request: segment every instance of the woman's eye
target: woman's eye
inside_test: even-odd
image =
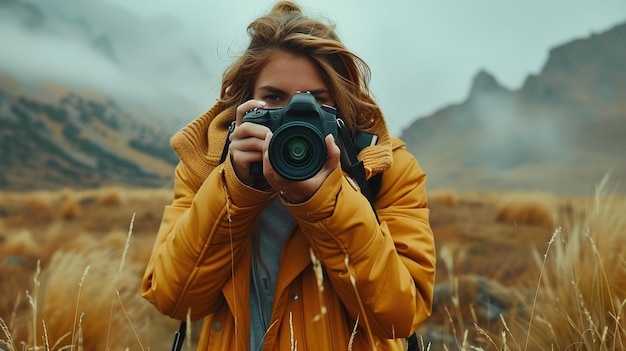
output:
[[[267,95],[262,99],[268,102],[278,102],[282,101],[282,97],[281,96],[272,94],[273,95]]]

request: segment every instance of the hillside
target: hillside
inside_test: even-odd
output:
[[[626,22],[603,33],[576,40],[554,48],[549,52],[549,58],[539,74],[529,76],[520,89],[512,91],[502,87],[492,75],[484,70],[476,74],[466,100],[458,104],[445,107],[430,116],[416,119],[401,135],[411,152],[419,159],[429,176],[431,188],[449,188],[485,191],[519,190],[524,191],[548,191],[566,194],[589,194],[604,174],[610,171],[614,180],[626,179],[626,95],[626,46],[622,45],[626,34]]]
[[[82,95],[54,86],[42,87],[38,96],[34,94],[22,95],[16,87],[17,83],[5,77],[0,77],[0,119],[0,148],[2,155],[0,162],[0,190],[21,190],[95,187],[110,184],[152,187],[168,184],[177,158],[168,146],[169,134],[157,125],[150,124],[118,106],[115,102],[96,94]],[[7,86],[13,86],[10,90],[2,90]]]
[[[195,83],[211,75],[206,65],[181,37],[180,24],[172,17],[143,18],[106,2],[85,3],[73,0],[51,1],[39,0],[0,0],[0,41],[3,47],[0,56],[0,190],[19,190],[97,187],[107,185],[159,187],[170,183],[177,159],[169,145],[169,136],[204,109],[196,104],[196,95],[204,94],[206,87]],[[170,52],[164,56],[165,46]]]

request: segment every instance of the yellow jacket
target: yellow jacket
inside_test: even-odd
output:
[[[332,173],[310,200],[301,204],[285,204],[298,223],[283,245],[270,328],[265,339],[264,350],[400,350],[401,338],[406,338],[430,315],[434,282],[435,258],[434,240],[429,224],[425,185],[426,177],[418,163],[408,152],[401,141],[387,136],[389,156],[394,162],[382,162],[384,151],[361,152],[368,175],[386,167],[375,203],[381,224],[377,222],[368,202],[355,185],[339,169]],[[174,201],[165,210],[152,255],[142,283],[142,295],[164,314],[183,321],[190,314],[192,320],[204,319],[198,350],[248,350],[250,321],[249,304],[252,241],[251,234],[261,213],[277,196],[245,186],[236,177],[229,159],[219,164],[229,123],[234,117],[234,108],[224,109],[219,103],[181,131],[171,141],[181,160],[175,171]],[[319,286],[312,260],[319,260],[323,269],[323,290]]]

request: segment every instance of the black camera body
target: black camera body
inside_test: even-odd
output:
[[[338,128],[336,118],[336,108],[324,105],[320,106],[315,97],[309,93],[297,93],[292,96],[287,104],[280,108],[254,109],[244,116],[242,122],[250,122],[266,126],[271,130],[273,134],[269,147],[269,158],[272,166],[277,173],[284,178],[296,181],[306,180],[318,173],[326,161],[327,155],[325,137],[331,133],[337,142],[338,134]],[[262,174],[262,163],[251,165],[251,174]]]

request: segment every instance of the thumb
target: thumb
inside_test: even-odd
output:
[[[334,137],[330,134],[326,136],[325,140],[328,158],[326,162],[327,166],[333,169],[338,167],[340,160],[340,150],[336,143],[335,144]]]

